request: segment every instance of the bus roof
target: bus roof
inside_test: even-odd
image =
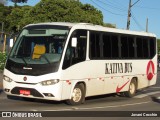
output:
[[[66,26],[71,28],[73,27],[77,27],[79,29],[84,29],[97,31],[101,31],[114,33],[125,34],[136,35],[141,36],[145,36],[156,37],[156,36],[155,34],[143,31],[134,31],[122,29],[112,28],[106,27],[99,25],[95,25],[91,23],[77,23],[61,22],[47,22],[49,23],[44,23],[30,24],[24,27],[39,25],[51,25]]]

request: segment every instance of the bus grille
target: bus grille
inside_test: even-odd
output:
[[[30,95],[31,95],[35,97],[42,97],[44,96],[37,91],[37,90],[30,88],[24,88],[20,87],[16,87],[12,89],[11,92],[13,94],[20,95],[20,90],[29,90],[30,91]]]

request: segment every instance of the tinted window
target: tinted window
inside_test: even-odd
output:
[[[120,59],[118,58],[127,59],[149,59],[153,58],[156,52],[155,47],[155,43],[156,43],[154,38],[145,37],[141,36],[137,36],[121,34],[100,32],[92,32],[91,30],[90,37],[90,58],[93,59]]]
[[[149,41],[149,46],[150,52],[150,56],[152,59],[155,55],[156,51],[156,47],[155,43],[156,45],[156,40],[154,38],[150,38]]]
[[[129,52],[128,39],[126,36],[122,36],[124,37],[121,37],[121,57],[123,58],[127,58],[129,56]]]
[[[149,42],[147,38],[144,38],[143,41],[143,57],[145,58],[149,58],[149,46],[148,42]]]
[[[103,57],[106,58],[111,58],[112,55],[112,51],[111,53],[112,49],[111,36],[110,36],[106,34],[104,34],[103,37]]]
[[[131,58],[135,57],[135,48],[134,37],[128,37],[128,44],[129,54],[129,58]]]
[[[71,39],[70,40],[66,51],[63,65],[63,69],[65,69],[71,66],[72,65],[73,65],[80,62],[85,61],[86,57],[86,53],[87,39],[87,31],[85,30],[76,30],[72,35]],[[72,47],[71,45],[71,41],[73,37],[76,37],[77,39],[77,47]]]
[[[119,56],[118,41],[118,34],[117,36],[113,34],[100,33],[96,32],[91,32],[90,37],[90,58],[93,59],[103,59],[107,58],[109,59],[114,58],[118,58]]]
[[[119,53],[118,47],[119,49],[118,44],[118,37],[117,36],[113,36],[111,37],[112,49],[112,58],[118,58],[119,56],[118,52]]]
[[[90,58],[100,58],[100,34],[95,32],[91,32],[90,37]]]
[[[137,50],[137,58],[143,58],[143,43],[142,38],[137,38],[136,40],[137,48],[136,52]]]

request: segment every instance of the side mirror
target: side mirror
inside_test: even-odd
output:
[[[71,43],[72,48],[73,47],[77,47],[77,38],[72,38]]]

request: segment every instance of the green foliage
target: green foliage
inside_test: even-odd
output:
[[[115,25],[108,23],[104,23],[103,26],[112,28],[116,28],[116,25]]]
[[[28,0],[8,0],[14,3],[16,8],[17,4],[18,3],[27,3]]]
[[[31,18],[30,21],[35,23],[42,22],[78,22],[85,22],[89,23],[102,24],[103,18],[102,13],[94,8],[93,6],[89,5],[88,4],[84,5],[81,3],[74,0],[41,0],[38,4],[29,11],[27,18]]]
[[[22,2],[23,3],[29,1],[27,0],[8,0],[15,3],[21,3]]]
[[[13,7],[9,6],[10,7],[5,6],[2,4],[0,4],[0,26],[3,25],[1,23],[4,22],[5,23],[4,26],[4,31],[8,31],[8,28],[9,24],[6,20],[6,18],[11,12]]]
[[[160,59],[160,39],[157,39],[157,44],[158,56],[159,61]]]
[[[160,39],[157,39],[157,47],[160,52]]]
[[[18,7],[14,8],[10,14],[6,17],[6,20],[9,24],[8,30],[9,28],[9,30],[14,32],[19,31],[23,26],[24,28],[23,21],[22,20],[25,15],[26,13],[27,15],[27,11],[30,10],[31,7],[29,6],[24,6],[22,7]]]
[[[6,53],[4,53],[0,52],[0,70],[3,70],[4,68],[7,56]]]
[[[20,7],[16,7],[12,9],[11,13],[7,16],[6,20],[9,25],[8,28],[11,31],[16,32],[22,28],[26,25],[31,23],[48,22],[80,22],[91,23],[96,24],[103,25],[103,17],[102,12],[98,10],[92,6],[88,4],[83,4],[80,2],[73,0],[41,0],[38,4],[33,7],[26,6]]]

